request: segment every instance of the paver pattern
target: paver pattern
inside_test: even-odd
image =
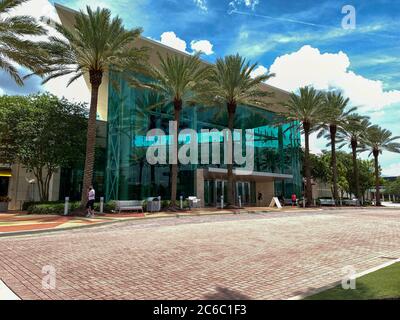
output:
[[[0,278],[22,299],[247,299],[284,299],[319,288],[340,280],[343,275],[343,267],[352,265],[358,273],[400,256],[400,209],[349,209],[344,210],[298,211],[235,215],[189,217],[131,221],[86,229],[62,231],[50,234],[0,238]],[[42,268],[49,265],[56,269],[56,290],[45,290],[42,285]]]

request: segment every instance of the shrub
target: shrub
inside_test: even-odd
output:
[[[24,203],[23,208],[27,211],[32,214],[43,214],[41,215],[51,214],[64,215],[64,202],[56,201],[58,202],[28,202]],[[114,200],[104,204],[104,212],[107,213],[112,212],[115,208],[115,204]],[[81,202],[69,202],[69,212],[73,211],[79,208]],[[95,211],[99,211],[100,207],[100,203],[95,203]]]
[[[6,203],[11,202],[11,199],[7,196],[0,196],[0,202],[8,202]]]

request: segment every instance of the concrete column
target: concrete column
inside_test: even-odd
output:
[[[197,194],[195,194],[197,198],[201,199],[201,207],[203,207],[205,206],[204,197],[204,170],[202,169],[197,169],[195,172],[195,193]]]

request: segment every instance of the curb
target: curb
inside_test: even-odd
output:
[[[17,295],[1,280],[0,281],[0,301],[6,301],[21,300],[21,298]]]
[[[307,293],[299,295],[297,295],[287,299],[288,300],[302,300],[310,296],[315,295],[322,292],[333,288],[342,283],[342,281],[340,280],[327,285],[312,291],[312,292]],[[377,266],[364,271],[359,273],[354,276],[356,280],[357,279],[361,277],[389,266],[394,264],[400,262],[400,258],[397,259],[389,261]]]
[[[177,218],[194,217],[209,216],[226,215],[247,214],[251,214],[253,212],[243,211],[238,213],[230,212],[220,212],[205,214],[187,214],[171,213],[171,216],[150,216],[139,218],[135,217],[129,218],[122,220],[114,220],[73,227],[60,228],[56,229],[39,229],[35,230],[19,231],[0,234],[0,238],[15,237],[28,235],[47,234],[65,231],[73,230],[77,230],[87,228],[101,227],[106,225],[110,225],[120,223],[132,221],[141,221],[155,219],[166,219]],[[258,213],[265,213],[271,211],[264,211]]]

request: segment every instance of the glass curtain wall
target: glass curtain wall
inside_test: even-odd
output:
[[[147,147],[152,143],[146,140],[146,133],[152,129],[162,129],[168,136],[169,122],[173,120],[173,105],[160,105],[160,97],[155,93],[146,90],[133,88],[128,85],[122,74],[111,72],[110,77],[108,112],[108,131],[106,177],[106,200],[115,200],[142,199],[152,196],[160,196],[164,199],[170,198],[170,165],[150,165],[146,160]],[[292,174],[294,179],[277,183],[277,191],[283,192],[286,196],[295,191],[299,196],[301,184],[299,155],[300,141],[300,135],[297,127],[292,124],[278,126],[274,124],[276,116],[273,112],[249,106],[238,106],[235,124],[235,128],[242,129],[254,129],[254,145],[255,149],[254,164],[254,171],[277,173]],[[223,130],[227,123],[227,116],[225,108],[194,106],[184,106],[181,115],[179,131],[188,128],[194,129],[198,133],[197,138],[200,143],[207,139],[211,142],[212,136],[204,137],[199,130],[206,129],[211,129]],[[223,164],[204,165],[200,164],[179,165],[178,186],[178,197],[195,195],[195,173],[198,168],[218,167],[225,168]],[[213,197],[215,187],[207,182],[206,186],[207,190],[205,197]],[[187,137],[182,137],[179,142],[182,146],[184,141],[188,142]],[[223,147],[219,150],[223,161]],[[168,145],[168,138],[164,141]]]

